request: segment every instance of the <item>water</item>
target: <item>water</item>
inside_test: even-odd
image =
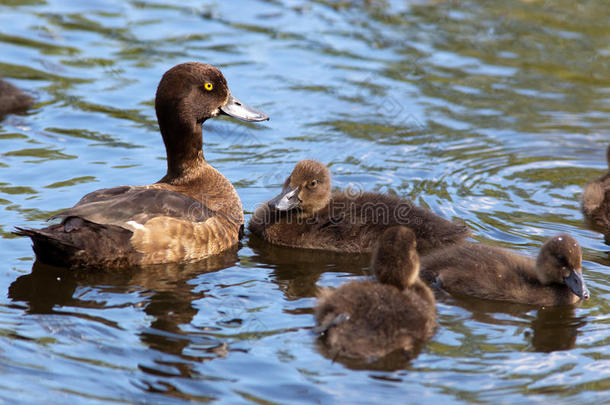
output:
[[[27,116],[10,116],[0,123],[0,255],[0,403],[174,403],[220,401],[235,403],[337,402],[476,403],[609,403],[610,394],[610,289],[608,248],[600,234],[588,228],[579,209],[582,186],[605,171],[605,148],[610,140],[610,3],[602,1],[400,1],[328,0],[140,1],[0,0],[0,75],[37,96],[37,105]],[[335,286],[368,273],[368,258],[285,250],[244,238],[241,248],[207,263],[78,276],[35,263],[29,240],[10,235],[14,226],[42,226],[46,217],[71,205],[90,190],[124,184],[149,184],[165,174],[165,154],[152,108],[155,88],[165,69],[191,59],[220,65],[235,95],[271,115],[271,121],[253,126],[218,118],[204,124],[205,157],[235,184],[248,218],[259,203],[275,195],[296,161],[308,157],[330,164],[335,185],[400,194],[445,216],[466,220],[478,240],[534,255],[544,239],[563,231],[574,235],[584,248],[584,275],[593,298],[575,309],[536,308],[447,298],[438,302],[439,328],[433,339],[410,361],[400,357],[369,365],[332,361],[314,336],[312,311],[317,286]]]

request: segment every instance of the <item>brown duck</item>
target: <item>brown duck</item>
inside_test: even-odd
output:
[[[609,168],[608,172],[596,180],[586,185],[584,189],[582,203],[582,209],[585,216],[597,227],[605,234],[610,235],[610,145],[606,151],[606,157]]]
[[[384,194],[368,192],[356,194],[345,191],[331,193],[331,182],[329,169],[320,162],[313,160],[303,160],[298,162],[293,171],[284,184],[282,193],[275,198],[264,204],[254,213],[247,227],[254,234],[274,244],[292,247],[316,249],[344,252],[370,252],[375,242],[388,227],[399,225],[409,226],[417,236],[417,249],[421,252],[458,242],[468,236],[470,232],[466,226],[448,221],[423,208],[417,206],[409,200]]]
[[[0,119],[6,115],[12,113],[20,113],[25,111],[33,105],[34,99],[30,96],[26,94],[12,84],[0,79]]]
[[[18,234],[29,236],[34,244],[33,248],[39,260],[59,266],[105,268],[162,263],[195,261],[226,250],[238,242],[243,221],[243,213],[240,200],[232,184],[205,160],[202,151],[202,124],[206,119],[223,114],[247,121],[260,121],[269,119],[265,114],[243,104],[232,95],[220,70],[207,64],[193,62],[176,65],[164,74],[157,89],[155,106],[158,122],[167,153],[167,174],[155,184],[143,186],[124,186],[96,191],[86,195],[73,207],[54,216],[61,219],[61,223],[41,229],[18,229]]]
[[[372,265],[377,282],[371,281],[356,281],[344,284],[335,290],[325,289],[320,292],[315,310],[315,318],[320,332],[332,355],[371,360],[383,356],[397,350],[411,351],[415,346],[431,337],[434,333],[436,322],[436,311],[433,293],[419,278],[419,259],[416,249],[416,237],[410,229],[402,226],[388,228],[382,235],[373,254]]]
[[[422,258],[421,263],[422,279],[429,283],[433,283],[452,294],[465,295],[486,299],[544,306],[563,305],[570,305],[589,298],[589,292],[582,277],[581,262],[581,249],[576,240],[568,235],[562,234],[548,240],[541,248],[536,259],[526,257],[504,249],[475,243],[466,243],[462,245],[449,247],[432,253]]]

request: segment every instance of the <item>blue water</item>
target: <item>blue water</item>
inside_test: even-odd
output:
[[[139,1],[0,0],[0,75],[37,97],[37,105],[26,115],[10,115],[0,122],[0,361],[0,403],[175,403],[221,401],[229,403],[358,403],[386,401],[405,403],[608,403],[610,396],[610,310],[609,245],[584,222],[580,209],[582,186],[605,171],[605,149],[610,141],[610,3],[558,1],[325,0]],[[258,204],[274,196],[298,159],[314,158],[330,165],[335,186],[394,193],[410,198],[447,218],[464,220],[474,231],[474,239],[534,255],[544,239],[561,232],[571,233],[582,245],[584,276],[593,298],[575,309],[536,308],[448,298],[438,302],[439,329],[414,359],[391,358],[384,364],[347,363],[330,359],[312,332],[316,289],[358,279],[368,273],[368,258],[276,248],[245,237],[239,250],[205,263],[83,275],[35,264],[29,240],[9,234],[15,226],[42,227],[46,218],[92,190],[124,184],[149,184],[165,173],[165,153],[154,115],[154,91],[163,72],[177,63],[193,60],[219,65],[236,97],[270,114],[272,121],[254,125],[218,118],[204,124],[205,158],[235,184],[248,219]]]

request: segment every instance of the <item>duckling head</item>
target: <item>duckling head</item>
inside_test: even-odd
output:
[[[581,249],[577,241],[567,234],[562,234],[549,239],[541,248],[537,258],[536,267],[537,273],[540,283],[547,285],[553,283],[561,283],[566,285],[578,297],[585,300],[589,299],[589,291],[586,286],[582,274],[581,264],[582,258]]]
[[[372,265],[375,275],[379,282],[386,284],[393,285],[402,290],[414,284],[418,277],[420,264],[419,257],[416,250],[416,238],[414,233],[409,228],[402,226],[395,226],[384,231],[374,250],[372,258]]]
[[[271,208],[275,210],[282,211],[299,210],[303,216],[310,216],[326,206],[330,200],[331,192],[331,181],[329,169],[323,164],[314,160],[303,160],[297,163],[291,174],[285,181],[282,192],[268,203]]]

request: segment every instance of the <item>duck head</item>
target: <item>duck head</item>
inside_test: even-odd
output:
[[[298,162],[290,176],[285,181],[282,192],[268,203],[271,209],[281,211],[300,210],[306,216],[312,215],[327,205],[330,199],[331,193],[331,182],[329,169],[323,164],[314,160],[303,160]]]
[[[402,226],[395,226],[384,231],[374,250],[371,263],[376,277],[379,282],[386,284],[393,285],[402,290],[414,284],[419,275],[420,261],[416,249],[416,239],[415,235],[409,228]]]
[[[163,76],[158,86],[155,101],[155,108],[160,128],[166,148],[168,161],[168,174],[181,175],[181,171],[195,160],[203,158],[201,126],[207,119],[223,114],[245,121],[261,121],[270,119],[267,115],[243,103],[234,96],[228,88],[226,80],[220,70],[210,65],[197,62],[190,62],[177,65],[168,70]]]
[[[585,300],[589,299],[589,291],[586,286],[582,274],[581,264],[582,258],[581,249],[577,241],[567,234],[562,234],[548,240],[541,248],[537,258],[536,267],[538,278],[541,283],[547,285],[553,283],[565,284],[572,292],[581,299]]]
[[[159,119],[166,118],[168,113],[175,113],[179,119],[187,120],[193,123],[201,124],[207,119],[223,114],[245,121],[262,121],[270,119],[267,115],[243,103],[233,95],[229,89],[225,78],[219,69],[207,64],[196,62],[190,62],[174,66],[164,74],[159,84],[156,95],[155,108]]]

